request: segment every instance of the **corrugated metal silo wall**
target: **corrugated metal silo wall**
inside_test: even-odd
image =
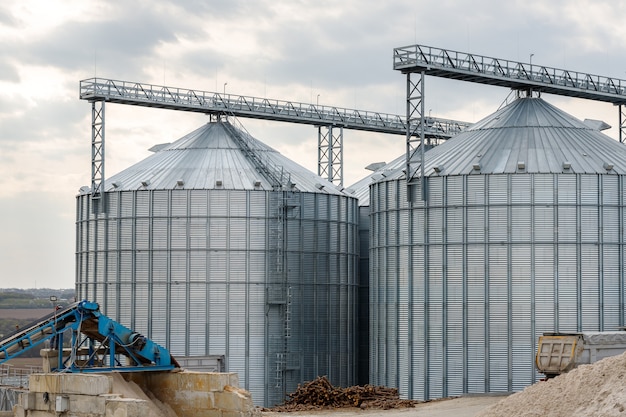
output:
[[[533,368],[537,337],[544,332],[566,332],[616,330],[624,324],[624,239],[622,231],[626,216],[624,193],[626,185],[622,175],[534,174],[504,175],[430,177],[428,207],[420,199],[420,185],[414,186],[417,199],[409,207],[406,180],[374,183],[371,188],[370,295],[371,323],[370,383],[398,387],[402,396],[417,399],[430,399],[471,393],[519,391],[542,376]]]
[[[360,216],[359,223],[359,250],[360,254],[359,263],[359,279],[358,302],[358,342],[357,385],[363,385],[369,384],[369,328],[370,324],[369,315],[369,247],[370,231],[369,206],[359,206],[359,212]]]
[[[301,383],[326,374],[334,384],[345,386],[353,384],[356,377],[356,324],[358,241],[358,208],[356,199],[328,194],[216,190],[147,190],[106,193],[107,213],[94,214],[90,195],[77,197],[77,289],[79,297],[97,301],[104,313],[167,347],[174,356],[225,355],[227,371],[239,372],[241,385],[250,391],[258,405],[272,405],[280,402]]]

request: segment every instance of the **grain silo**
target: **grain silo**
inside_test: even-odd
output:
[[[326,374],[334,385],[351,385],[355,378],[356,289],[358,253],[358,201],[224,120],[207,124],[171,144],[156,146],[153,155],[106,180],[103,208],[86,191],[77,196],[77,296],[98,302],[106,314],[165,346],[178,358],[201,358],[216,354],[224,357],[226,371],[238,372],[241,385],[250,391],[258,405],[272,405],[283,400],[285,394],[294,391],[299,383]]]
[[[371,383],[398,387],[403,397],[430,399],[469,393],[506,392],[520,390],[540,378],[533,366],[537,336],[544,332],[613,331],[624,325],[625,258],[623,227],[626,216],[626,147],[539,98],[528,97],[517,100],[425,154],[424,181],[419,176],[412,192],[417,197],[408,202],[406,176],[401,168],[370,186],[370,251]],[[427,189],[427,199],[420,200],[422,183]]]

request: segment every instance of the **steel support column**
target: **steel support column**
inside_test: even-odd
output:
[[[325,178],[330,182],[343,187],[343,126],[335,128],[331,125],[325,126],[318,126],[318,176]]]
[[[624,143],[625,140],[626,142],[626,109],[624,109],[624,105],[620,104],[618,109],[619,115],[619,139],[620,143]]]
[[[417,80],[412,79],[413,73],[407,73],[406,124],[407,128],[406,135],[406,170],[407,186],[415,183],[414,179],[419,168],[423,201],[427,199],[427,190],[424,173],[425,131],[424,114],[425,110],[424,95],[425,72],[423,71],[417,75]],[[411,193],[407,192],[408,199],[411,199]]]
[[[91,154],[92,158],[91,177],[91,195],[92,199],[99,199],[103,196],[105,176],[105,101],[92,101],[92,105]]]

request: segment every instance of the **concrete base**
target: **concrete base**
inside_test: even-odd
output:
[[[237,373],[209,373],[189,371],[174,373],[135,373],[123,375],[141,387],[146,392],[151,392],[160,400],[167,399],[165,402],[175,411],[178,416],[190,417],[211,416],[247,417],[257,415],[258,412],[253,403],[250,393],[238,387],[239,382]]]
[[[39,417],[56,416],[60,413],[74,417],[142,417],[146,416],[163,417],[243,417],[260,416],[260,412],[254,406],[250,393],[238,387],[238,375],[234,373],[210,373],[181,371],[179,372],[145,372],[89,374],[53,373],[30,375],[29,392],[22,394],[14,412],[17,417]]]

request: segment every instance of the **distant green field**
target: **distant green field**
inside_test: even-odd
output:
[[[70,301],[74,299],[74,290],[36,289],[25,290],[15,289],[0,289],[0,309],[44,309],[53,308],[54,304],[58,304],[67,305]],[[54,302],[50,300],[51,296],[57,297]]]

